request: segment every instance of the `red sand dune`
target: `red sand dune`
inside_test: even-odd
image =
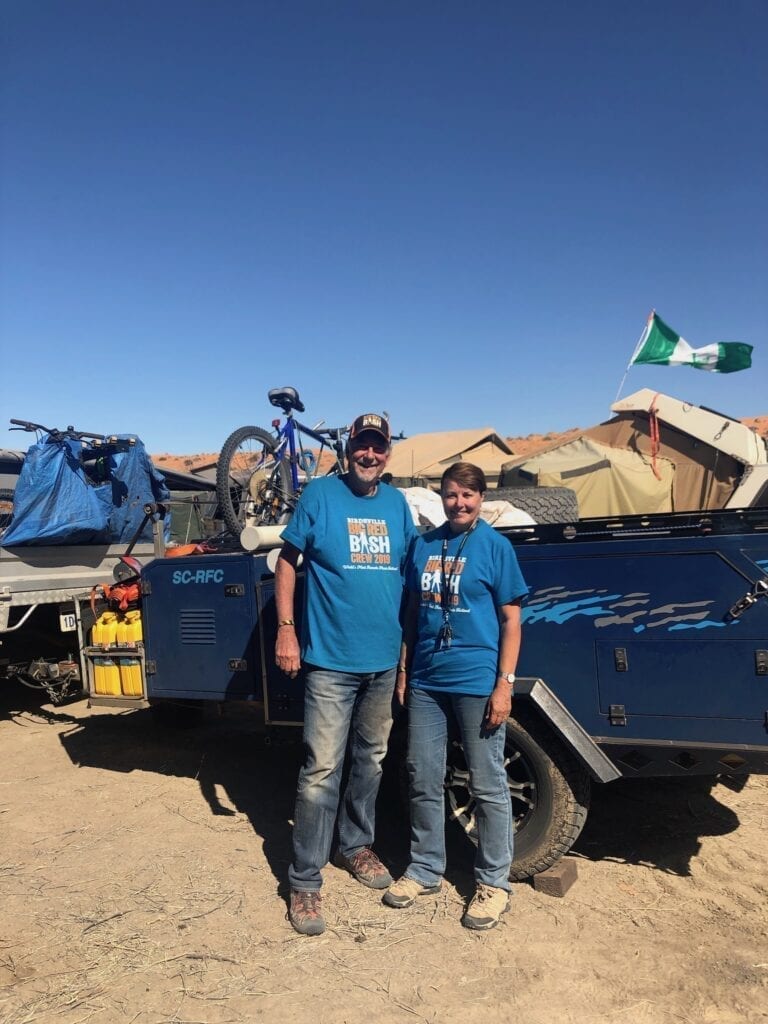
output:
[[[528,455],[540,450],[572,439],[580,434],[583,428],[575,427],[560,433],[531,434],[517,437],[508,437],[507,442],[515,455]],[[215,464],[218,456],[218,452],[187,455],[160,454],[151,456],[160,469],[164,467],[178,471],[189,472],[198,467]],[[753,429],[761,436],[768,439],[768,415],[742,418],[741,422]]]

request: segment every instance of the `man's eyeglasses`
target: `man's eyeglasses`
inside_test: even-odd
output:
[[[353,439],[350,443],[350,449],[355,452],[364,451],[371,449],[375,454],[380,455],[386,454],[388,447],[384,441],[372,441],[360,439]]]

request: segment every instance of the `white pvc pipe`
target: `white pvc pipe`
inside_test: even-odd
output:
[[[259,549],[274,548],[282,545],[282,536],[284,525],[263,526],[245,526],[240,535],[240,544],[243,550],[251,552]]]

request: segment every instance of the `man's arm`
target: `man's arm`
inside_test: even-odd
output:
[[[301,666],[300,649],[295,624],[285,624],[294,621],[294,602],[296,582],[296,565],[301,552],[291,544],[285,542],[278,559],[275,575],[275,600],[278,626],[275,647],[275,660],[278,667],[292,678],[297,676]]]

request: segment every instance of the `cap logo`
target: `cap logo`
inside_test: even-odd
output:
[[[382,429],[382,419],[378,415],[368,414],[362,417],[361,429],[368,427],[372,427],[378,430]]]

